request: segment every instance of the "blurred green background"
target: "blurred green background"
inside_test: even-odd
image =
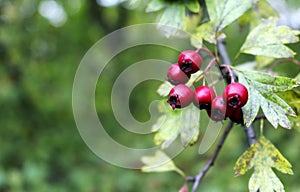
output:
[[[86,0],[50,0],[46,1],[36,0],[0,0],[0,159],[0,192],[15,192],[24,191],[37,192],[44,191],[55,192],[80,191],[84,192],[151,191],[177,191],[185,181],[175,173],[142,173],[136,170],[123,169],[109,164],[100,159],[90,151],[81,138],[77,130],[72,113],[72,89],[74,76],[82,58],[90,47],[102,37],[115,30],[129,25],[157,21],[157,14],[147,14],[140,8],[134,9],[124,6],[113,6],[105,7],[104,1]],[[140,48],[132,49],[127,53],[120,54],[114,61],[123,65],[112,65],[106,69],[108,75],[102,78],[102,84],[97,86],[96,97],[97,111],[109,134],[120,143],[130,146],[152,146],[153,134],[138,136],[128,132],[120,127],[113,115],[110,103],[110,92],[114,81],[122,71],[131,64],[142,59],[156,58],[176,61],[177,53],[166,49],[160,49],[154,46],[143,47],[143,53],[134,54]],[[231,133],[214,166],[205,177],[201,186],[202,191],[246,191],[250,174],[236,179],[233,175],[233,167],[236,160],[248,146],[242,127],[236,127]],[[270,128],[266,130],[266,137],[270,139],[293,165],[295,176],[289,176],[278,173],[286,187],[286,191],[299,191],[300,185],[300,155],[299,151],[300,141],[299,131]],[[149,119],[148,105],[155,99],[159,98],[155,92],[160,82],[148,81],[137,86],[132,93],[131,102],[132,113],[140,122]],[[195,145],[186,150],[174,159],[178,166],[184,170],[189,175],[195,175],[208,159],[213,150],[204,155],[198,155],[197,151],[199,146]],[[247,29],[241,32],[235,24],[225,30],[231,35],[227,41],[229,55],[233,56],[238,49],[246,35]],[[299,67],[289,63],[274,68],[278,74],[294,77],[299,71]],[[299,53],[299,45],[292,47]]]

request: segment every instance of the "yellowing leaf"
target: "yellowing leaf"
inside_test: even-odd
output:
[[[166,114],[162,115],[152,127],[152,131],[157,131],[154,137],[154,145],[160,145],[163,149],[168,147],[178,136],[180,136],[182,145],[185,146],[191,145],[197,141],[199,132],[199,110],[195,106],[191,105],[182,109],[177,109],[173,110],[165,100],[164,102],[165,104],[161,107],[160,111]]]
[[[299,41],[298,35],[300,34],[300,31],[296,30],[293,30],[286,26],[277,26],[278,18],[272,18],[267,20],[266,20],[251,31],[247,37],[245,42],[241,48],[240,52],[255,55],[278,58],[284,58],[293,57],[295,54],[291,49],[284,45],[288,43],[295,43]]]
[[[217,32],[221,31],[223,28],[230,24],[237,19],[251,7],[253,3],[257,2],[257,0],[225,0],[227,1],[221,0],[207,0],[206,3],[210,19],[213,25]]]
[[[180,169],[176,167],[173,161],[162,151],[158,150],[155,154],[154,156],[145,156],[141,158],[141,160],[145,165],[141,168],[142,172],[158,172],[175,171],[179,173],[179,174],[183,176],[185,175]]]
[[[283,192],[284,188],[282,184],[279,179],[273,171],[272,168],[274,168],[283,173],[293,175],[292,166],[288,161],[279,151],[272,143],[263,136],[261,136],[258,140],[247,149],[239,158],[236,163],[234,168],[236,177],[237,176],[243,175],[252,168],[254,168],[254,171],[249,181],[249,192],[257,192],[258,190],[261,192],[273,192],[271,191]]]

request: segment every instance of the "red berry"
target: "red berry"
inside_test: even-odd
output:
[[[178,58],[178,63],[181,70],[187,74],[191,74],[197,72],[201,67],[202,63],[202,59],[199,54],[195,51],[191,50],[186,50],[181,53]]]
[[[239,124],[243,124],[243,113],[241,108],[236,108],[238,109],[231,108],[231,112],[229,116],[228,114],[228,116],[232,122],[238,123]]]
[[[248,99],[248,91],[246,87],[240,83],[232,83],[228,85],[227,85],[223,93],[223,97],[226,102],[227,102],[228,106],[228,107],[235,108],[240,108],[246,104]]]
[[[196,106],[200,108],[198,109],[209,109],[211,108],[211,104],[212,100],[216,97],[215,93],[210,87],[206,86],[198,86],[194,91],[194,97],[193,101],[195,105]]]
[[[184,83],[188,82],[189,78],[190,78],[190,74],[185,74],[180,68],[178,64],[172,64],[169,68],[167,74],[168,80],[171,84],[175,85],[182,84],[186,84]]]
[[[178,108],[182,108],[188,106],[192,101],[193,97],[193,93],[191,89],[185,85],[183,84],[179,84],[172,88],[169,93],[168,100],[167,102],[170,104],[173,109]]]
[[[225,119],[226,109],[226,105],[225,101],[224,101],[222,96],[219,96],[215,97],[212,101],[211,108],[208,112],[208,114],[210,110],[210,115],[209,115],[212,120],[216,121],[220,121]]]

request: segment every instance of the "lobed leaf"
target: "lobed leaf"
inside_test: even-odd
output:
[[[253,2],[254,3],[258,1],[256,0],[225,0],[227,1],[221,0],[207,0],[206,3],[210,19],[216,30],[218,32],[237,19],[242,15],[251,7]]]
[[[297,116],[295,117],[289,117],[290,123],[291,121],[291,126],[299,131],[300,131],[300,93],[294,90],[289,91],[280,93],[279,92],[279,96],[285,100],[294,110],[295,111]]]
[[[299,41],[298,35],[300,34],[300,31],[296,30],[293,30],[286,26],[277,26],[278,18],[271,18],[266,20],[265,20],[259,25],[252,30],[247,37],[245,42],[241,48],[240,52],[255,55],[278,58],[284,58],[293,57],[295,54],[291,49],[284,45],[288,43],[294,43]]]
[[[263,169],[259,167],[257,167],[252,175],[250,178],[248,186],[249,188],[249,192],[258,192],[256,191],[265,192],[274,192],[272,191],[280,192],[284,192],[284,186],[276,175],[271,168]]]
[[[292,166],[288,161],[279,151],[272,143],[263,136],[261,136],[258,140],[247,149],[239,158],[236,163],[234,168],[236,177],[237,176],[243,175],[252,168],[254,168],[254,171],[249,181],[249,191],[252,192],[261,191],[259,192],[279,191],[277,192],[284,191],[284,187],[279,179],[273,171],[272,168],[274,168],[283,173],[293,175]]]
[[[271,101],[265,100],[267,99],[262,99],[260,104],[261,104],[262,109],[267,119],[272,125],[272,126],[276,128],[280,125],[285,128],[290,128],[290,124],[289,120],[285,114],[286,113],[285,110],[275,103]]]
[[[248,90],[248,101],[246,105],[242,108],[243,111],[244,121],[246,124],[246,126],[250,126],[251,124],[255,119],[259,111],[260,105],[260,100],[261,98],[259,93],[254,87],[249,85],[247,81],[243,75],[239,75],[239,82],[246,86]]]
[[[282,76],[273,76],[267,73],[258,71],[243,71],[243,74],[249,77],[251,77],[251,79],[260,83],[269,85],[272,90],[272,91],[277,92],[290,90],[300,85],[300,81],[296,79],[291,78]]]
[[[157,132],[154,137],[154,141],[155,145],[161,145],[162,149],[166,148],[180,135],[182,146],[186,146],[194,144],[197,140],[199,133],[199,110],[195,106],[191,105],[182,109],[173,110],[165,101],[164,103],[165,114],[160,117],[157,121],[152,127],[152,132]]]
[[[246,126],[250,126],[255,119],[259,111],[260,106],[261,107],[266,117],[271,124],[276,128],[280,125],[285,128],[290,128],[290,121],[286,115],[296,116],[296,114],[291,106],[282,99],[276,93],[280,92],[284,92],[292,89],[299,86],[299,82],[295,79],[285,77],[275,76],[275,77],[263,72],[241,71],[237,70],[239,77],[239,81],[246,86],[248,90],[249,96],[247,104],[243,108],[244,119]]]

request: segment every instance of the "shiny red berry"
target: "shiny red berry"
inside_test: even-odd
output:
[[[202,59],[199,54],[195,51],[191,50],[186,50],[181,53],[178,58],[178,62],[179,66],[183,72],[184,71],[187,74],[191,74],[197,72],[201,67],[202,63]]]
[[[228,109],[230,110],[230,114],[228,116],[232,122],[238,123],[239,124],[243,124],[243,113],[241,108],[236,108],[238,109],[230,108],[232,109]]]
[[[223,97],[224,99],[227,103],[228,107],[235,108],[240,108],[246,104],[248,100],[248,91],[246,87],[240,83],[232,83],[228,85],[227,85],[223,93]]]
[[[192,102],[193,98],[193,93],[191,89],[185,85],[184,84],[180,84],[178,85],[177,85],[170,90],[168,97],[168,101],[167,101],[171,106],[173,109],[178,108],[182,108],[187,106]]]
[[[186,84],[184,83],[188,82],[189,78],[190,78],[190,74],[185,74],[180,68],[178,64],[172,64],[169,68],[167,74],[168,80],[171,84],[175,85],[182,84]]]
[[[212,109],[208,110],[208,113],[211,119],[215,121],[221,121],[225,119],[226,109],[226,105],[225,101],[224,101],[222,96],[219,96],[215,97],[212,101],[211,108]],[[210,111],[210,115],[209,113]]]
[[[215,93],[210,87],[206,86],[198,86],[194,91],[194,97],[193,101],[195,105],[196,106],[200,109],[209,109],[211,108],[211,104],[212,100],[216,97]]]

